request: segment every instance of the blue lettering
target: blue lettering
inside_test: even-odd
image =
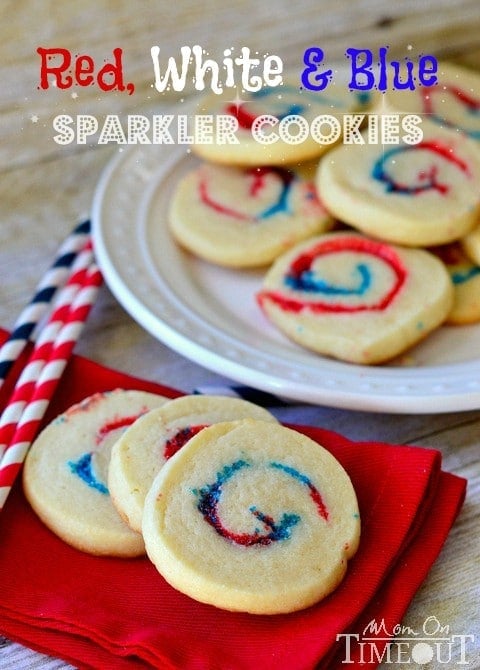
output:
[[[432,86],[438,84],[437,70],[438,72],[438,62],[433,56],[427,55],[419,57],[419,74],[418,72],[419,83],[423,86]]]
[[[429,86],[438,83],[436,74],[438,65],[436,59],[432,56],[421,56],[416,64],[412,59],[405,57],[402,63],[398,60],[388,60],[389,46],[383,46],[378,49],[378,61],[374,63],[374,56],[371,50],[365,49],[347,48],[346,55],[351,61],[351,79],[349,83],[350,90],[369,91],[375,88],[384,93],[389,86],[394,90],[415,90],[417,80],[420,85]]]
[[[306,67],[302,73],[301,76],[302,85],[307,89],[315,91],[323,91],[328,85],[332,78],[332,70],[328,69],[323,72],[319,71],[321,65],[324,57],[324,53],[322,49],[318,47],[309,47],[304,54],[303,61]],[[311,75],[314,75],[312,83],[312,79]]]
[[[347,57],[351,57],[351,73],[352,77],[349,83],[349,89],[366,91],[373,89],[375,82],[375,78],[370,68],[373,66],[373,56],[371,51],[367,49],[361,49],[349,48],[346,52]],[[362,55],[364,59],[364,63],[359,63],[358,60]],[[361,81],[357,80],[359,75],[363,75],[364,79]]]

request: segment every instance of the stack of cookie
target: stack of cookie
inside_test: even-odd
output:
[[[382,120],[391,115],[417,114],[421,119],[419,142],[391,132],[388,144],[373,142],[371,124],[347,142],[321,143],[304,133],[299,123],[298,141],[283,141],[277,132],[274,119],[303,118],[311,128],[319,118],[341,117],[361,108],[358,97],[338,83],[324,93],[305,92],[287,83],[285,88],[259,92],[240,104],[208,99],[199,111],[236,114],[239,144],[201,143],[192,146],[202,162],[183,178],[172,198],[169,220],[172,234],[181,246],[207,261],[236,269],[266,267],[264,285],[255,298],[268,319],[293,341],[318,353],[359,364],[377,364],[393,359],[443,324],[473,323],[480,320],[480,114],[480,76],[457,67],[441,65],[438,86],[410,91],[390,91],[371,100],[370,112]],[[264,142],[257,142],[251,135],[257,118],[273,118]]]
[[[73,547],[94,555],[132,557],[147,554],[163,577],[174,587],[193,598],[224,609],[269,614],[299,610],[321,600],[339,585],[360,542],[360,521],[357,498],[349,477],[338,461],[317,442],[292,429],[280,425],[268,411],[245,400],[230,397],[190,395],[171,400],[158,395],[120,389],[95,395],[68,409],[41,432],[27,456],[23,476],[24,490],[35,512],[53,532]]]

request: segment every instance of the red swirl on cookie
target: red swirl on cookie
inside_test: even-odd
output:
[[[198,184],[199,198],[203,205],[229,218],[252,222],[257,222],[268,219],[280,214],[291,214],[291,208],[289,201],[291,190],[295,177],[291,171],[267,166],[248,169],[242,172],[236,173],[238,188],[244,187],[245,200],[240,200],[241,205],[235,206],[226,201],[222,190],[216,192],[215,180],[210,178],[206,170],[201,172]],[[314,200],[315,196],[312,184],[307,183],[304,198]],[[245,211],[245,201],[250,201],[255,212],[251,213]]]
[[[478,128],[478,119],[480,115],[480,99],[470,92],[459,86],[447,84],[439,88],[430,87],[421,90],[423,108],[423,112],[429,115],[430,119],[438,123],[445,123],[449,126],[458,128],[476,139],[480,139],[480,131]],[[450,99],[451,103],[457,108],[460,117],[463,121],[462,125],[458,124],[455,120],[452,113],[448,114],[440,103],[445,103],[445,99]]]
[[[267,299],[286,311],[297,312],[308,310],[315,312],[351,312],[384,310],[389,306],[403,286],[407,276],[407,271],[394,250],[389,245],[365,238],[351,237],[343,237],[319,242],[301,253],[293,259],[283,277],[285,291],[265,290],[257,294],[257,299],[261,307]]]

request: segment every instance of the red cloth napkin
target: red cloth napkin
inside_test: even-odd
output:
[[[0,580],[3,588],[0,603],[0,631],[9,638],[44,653],[63,658],[79,668],[105,670],[139,670],[143,668],[190,670],[308,670],[320,664],[329,669],[344,667],[345,640],[336,636],[350,631],[360,634],[371,620],[384,621],[389,631],[398,623],[437,556],[464,500],[466,481],[441,471],[441,454],[435,450],[370,442],[355,443],[337,434],[316,428],[295,426],[331,451],[347,470],[357,491],[362,519],[362,536],[359,551],[351,562],[345,580],[331,596],[317,605],[290,615],[262,616],[226,612],[194,601],[171,588],[146,558],[128,560],[88,556],[70,547],[51,533],[36,517],[24,498],[18,481],[0,517]],[[179,392],[107,369],[80,357],[73,358],[57,391],[45,421],[93,392],[121,387],[152,391],[175,397]],[[350,656],[354,660],[359,648],[352,644]],[[386,642],[378,640],[379,654]]]

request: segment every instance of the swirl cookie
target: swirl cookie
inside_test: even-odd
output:
[[[480,73],[449,63],[439,63],[438,72],[438,84],[429,87],[419,86],[414,90],[389,89],[382,96],[380,113],[400,112],[415,113],[436,124],[462,131],[474,139],[480,140]]]
[[[360,522],[356,495],[348,475],[334,457],[316,442],[293,430],[280,425],[248,420],[220,423],[205,429],[193,438],[162,468],[147,496],[143,520],[143,530],[148,557],[171,585],[195,599],[224,609],[263,614],[289,612],[307,607],[323,598],[338,586],[345,574],[348,560],[355,554],[359,542]]]
[[[472,262],[464,253],[459,243],[453,243],[432,250],[445,264],[454,286],[454,301],[452,309],[447,318],[446,323],[459,325],[480,322],[480,266]]]
[[[113,447],[110,461],[108,477],[108,486],[116,508],[132,529],[141,532],[144,501],[153,479],[165,462],[193,436],[205,427],[215,423],[250,417],[258,420],[276,422],[275,418],[265,409],[242,399],[229,397],[192,395],[178,398],[169,402],[136,421],[120,438]]]
[[[356,233],[343,232],[325,234],[302,243],[278,259],[266,275],[257,299],[266,316],[289,338],[308,349],[354,363],[371,364],[385,361],[397,355],[424,337],[446,319],[453,302],[453,287],[446,269],[440,260],[426,250],[402,248],[368,238]]]
[[[326,141],[318,142],[311,131],[312,123],[315,127],[315,119],[324,115],[334,116],[340,120],[343,114],[355,111],[363,106],[361,98],[348,90],[347,86],[340,76],[334,78],[325,91],[313,91],[302,89],[296,81],[285,78],[282,86],[261,88],[258,92],[243,93],[241,101],[231,100],[233,94],[228,91],[221,95],[211,95],[200,101],[196,110],[197,115],[213,115],[216,119],[217,137],[213,137],[211,142],[194,142],[191,149],[199,156],[210,162],[241,166],[278,165],[300,163],[317,157],[331,147],[333,140],[327,137]],[[322,136],[322,131],[320,122],[317,135]],[[224,128],[224,132],[218,135],[219,125]]]
[[[446,130],[423,121],[423,139],[419,144],[377,145],[343,145],[335,148],[321,160],[317,175],[317,186],[322,202],[332,214],[360,231],[387,241],[408,246],[430,246],[451,242],[469,233],[478,221],[480,213],[480,150],[479,145],[465,135]]]
[[[460,240],[460,242],[465,253],[470,259],[478,265],[480,265],[480,225],[477,225],[472,231]]]
[[[27,456],[23,473],[23,483],[26,496],[35,512],[50,529],[67,543],[87,553],[125,557],[142,555],[144,551],[143,537],[132,530],[122,520],[112,504],[107,486],[107,470],[112,445],[124,430],[144,413],[163,404],[167,399],[162,396],[138,391],[126,391],[119,389],[108,393],[98,393],[71,407],[48,425],[36,439]]]
[[[313,181],[304,178],[296,171],[273,167],[261,167],[243,169],[203,164],[183,177],[177,187],[170,206],[170,228],[175,239],[192,253],[208,261],[225,266],[236,267],[254,267],[270,263],[280,254],[297,242],[313,234],[328,230],[332,224],[332,219],[318,200]]]

